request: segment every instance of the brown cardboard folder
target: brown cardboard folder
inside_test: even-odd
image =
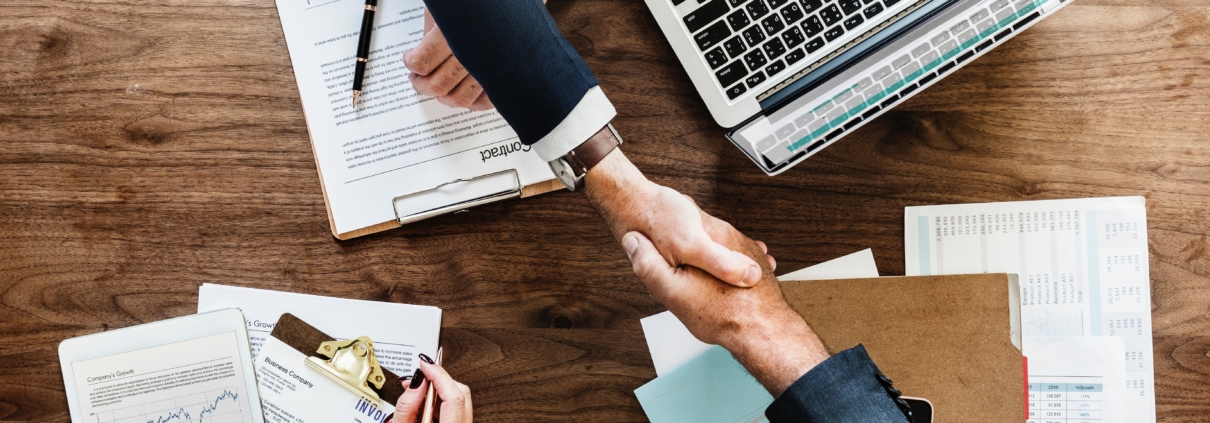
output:
[[[336,340],[291,314],[287,313],[281,316],[270,335],[298,351],[308,356],[314,356],[317,348],[324,342]],[[386,381],[381,389],[371,388],[378,394],[380,398],[392,404],[397,403],[399,397],[404,391],[401,383],[395,382],[399,377],[386,368],[382,368],[383,375]]]
[[[1021,422],[1025,420],[1025,383],[1020,338],[1019,290],[1015,275],[997,274],[964,275],[783,282],[781,287],[791,306],[811,324],[832,354],[863,343],[877,365],[906,396],[923,397],[933,402],[935,422]]]

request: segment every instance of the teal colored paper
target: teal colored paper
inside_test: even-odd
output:
[[[689,422],[699,423],[718,422],[750,423],[767,422],[764,412],[774,399],[742,366],[731,354],[722,347],[715,346],[671,372],[638,388],[635,393],[648,418],[654,423]]]

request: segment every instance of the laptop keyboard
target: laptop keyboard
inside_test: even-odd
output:
[[[869,67],[867,72],[855,76],[828,95],[804,97],[787,106],[792,112],[775,121],[760,119],[747,125],[739,131],[772,164],[782,163],[804,152],[811,154],[863,122],[874,117],[960,66],[973,57],[1028,25],[1042,15],[1041,7],[1052,0],[988,0],[926,34],[917,41]]]
[[[675,7],[689,1],[701,2],[700,6],[681,17],[704,58],[729,99],[735,99],[818,51],[842,38],[847,33],[864,31],[881,23],[894,15],[886,11],[903,0],[671,0]]]

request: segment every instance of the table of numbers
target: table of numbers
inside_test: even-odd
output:
[[[1101,378],[1079,378],[1084,380],[1071,382],[1069,378],[1031,378],[1029,385],[1029,418],[1026,423],[1103,423],[1107,421],[1105,410],[1104,391]]]

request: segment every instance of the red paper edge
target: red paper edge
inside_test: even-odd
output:
[[[1029,420],[1029,393],[1028,370],[1028,357],[1024,356],[1022,358],[1024,378],[1024,392],[1025,396],[1024,407],[1024,416],[1026,421]]]

